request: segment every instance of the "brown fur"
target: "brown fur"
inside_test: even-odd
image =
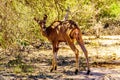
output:
[[[74,44],[74,40],[76,40],[80,46],[84,53],[86,58],[87,64],[87,70],[88,68],[87,74],[91,73],[90,72],[89,66],[88,53],[84,45],[84,43],[82,39],[82,34],[78,26],[75,22],[71,20],[61,21],[57,21],[53,22],[50,26],[46,27],[45,23],[46,25],[47,16],[45,15],[43,19],[44,20],[39,20],[35,18],[34,17],[35,22],[36,20],[39,25],[40,25],[43,35],[48,38],[48,40],[52,43],[53,47],[53,57],[52,66],[51,73],[52,71],[57,69],[57,54],[59,47],[59,43],[62,42],[67,42],[72,50],[75,52],[76,58],[76,69],[75,74],[79,73],[78,72],[79,66],[79,52],[77,48],[76,48]]]

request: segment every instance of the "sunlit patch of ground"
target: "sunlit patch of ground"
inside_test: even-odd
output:
[[[10,61],[6,61],[9,60],[14,59],[13,57],[9,56],[10,57],[1,56],[0,65],[0,79],[2,78],[8,80],[12,79],[17,80],[21,79],[22,80],[44,80],[42,79],[49,80],[65,80],[75,80],[110,80],[110,78],[114,80],[120,80],[120,47],[119,45],[120,41],[120,37],[118,36],[114,37],[114,38],[110,36],[111,37],[107,36],[105,37],[103,36],[102,35],[100,39],[96,39],[93,37],[83,37],[86,44],[85,45],[88,51],[89,59],[90,61],[91,71],[90,75],[86,75],[86,64],[84,55],[79,45],[76,45],[76,46],[79,50],[80,56],[79,54],[80,60],[80,69],[77,76],[74,74],[75,68],[75,56],[74,52],[70,49],[68,45],[60,45],[60,48],[58,54],[57,60],[58,64],[57,71],[52,72],[52,73],[50,72],[52,57],[52,50],[48,50],[40,49],[41,50],[36,49],[32,51],[25,56],[24,55],[23,63],[20,65],[18,65],[18,63],[16,67],[9,67],[5,65],[3,65]],[[26,52],[22,52],[21,55],[26,54]],[[21,71],[23,69],[27,72],[21,72]],[[31,67],[32,65],[32,68],[28,68]],[[21,67],[22,64],[22,69]],[[25,66],[25,70],[24,68]],[[31,66],[28,66],[29,65]],[[26,69],[27,68],[29,69]],[[26,71],[27,70],[29,71]]]

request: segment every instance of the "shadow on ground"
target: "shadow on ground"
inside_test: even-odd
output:
[[[85,75],[87,74],[84,72],[79,72],[78,75],[76,75],[71,71],[65,71],[67,72],[63,72],[63,74],[59,74],[57,73],[53,75],[52,74],[54,73],[48,74],[41,74],[33,76],[31,76],[33,75],[29,76],[29,79],[39,80],[40,79],[54,79],[61,80],[59,79],[71,80],[75,79],[80,80],[94,80],[98,77],[105,75],[105,74],[97,72],[93,72],[89,75]]]

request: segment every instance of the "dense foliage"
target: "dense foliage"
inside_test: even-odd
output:
[[[48,16],[47,25],[48,25],[55,20],[63,20],[64,17],[66,13],[66,10],[69,6],[70,10],[69,15],[69,19],[71,19],[77,22],[80,26],[82,30],[87,30],[92,27],[94,27],[95,24],[100,21],[103,23],[108,20],[116,21],[120,20],[120,1],[118,0],[0,0],[0,42],[1,46],[5,48],[11,46],[9,45],[17,44],[22,45],[26,45],[36,40],[44,40],[44,36],[43,38],[40,32],[40,28],[37,23],[32,19],[35,17],[37,17],[41,19],[43,16],[43,14],[47,14]]]

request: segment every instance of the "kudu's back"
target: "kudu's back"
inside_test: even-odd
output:
[[[50,38],[55,40],[57,36],[57,40],[59,40],[59,42],[63,42],[61,41],[65,42],[66,41],[65,38],[66,36],[70,37],[71,40],[73,40],[77,38],[77,37],[81,35],[81,34],[80,30],[75,22],[71,20],[68,20],[64,21],[57,21],[53,22],[46,30],[48,34],[49,33],[48,35]]]

